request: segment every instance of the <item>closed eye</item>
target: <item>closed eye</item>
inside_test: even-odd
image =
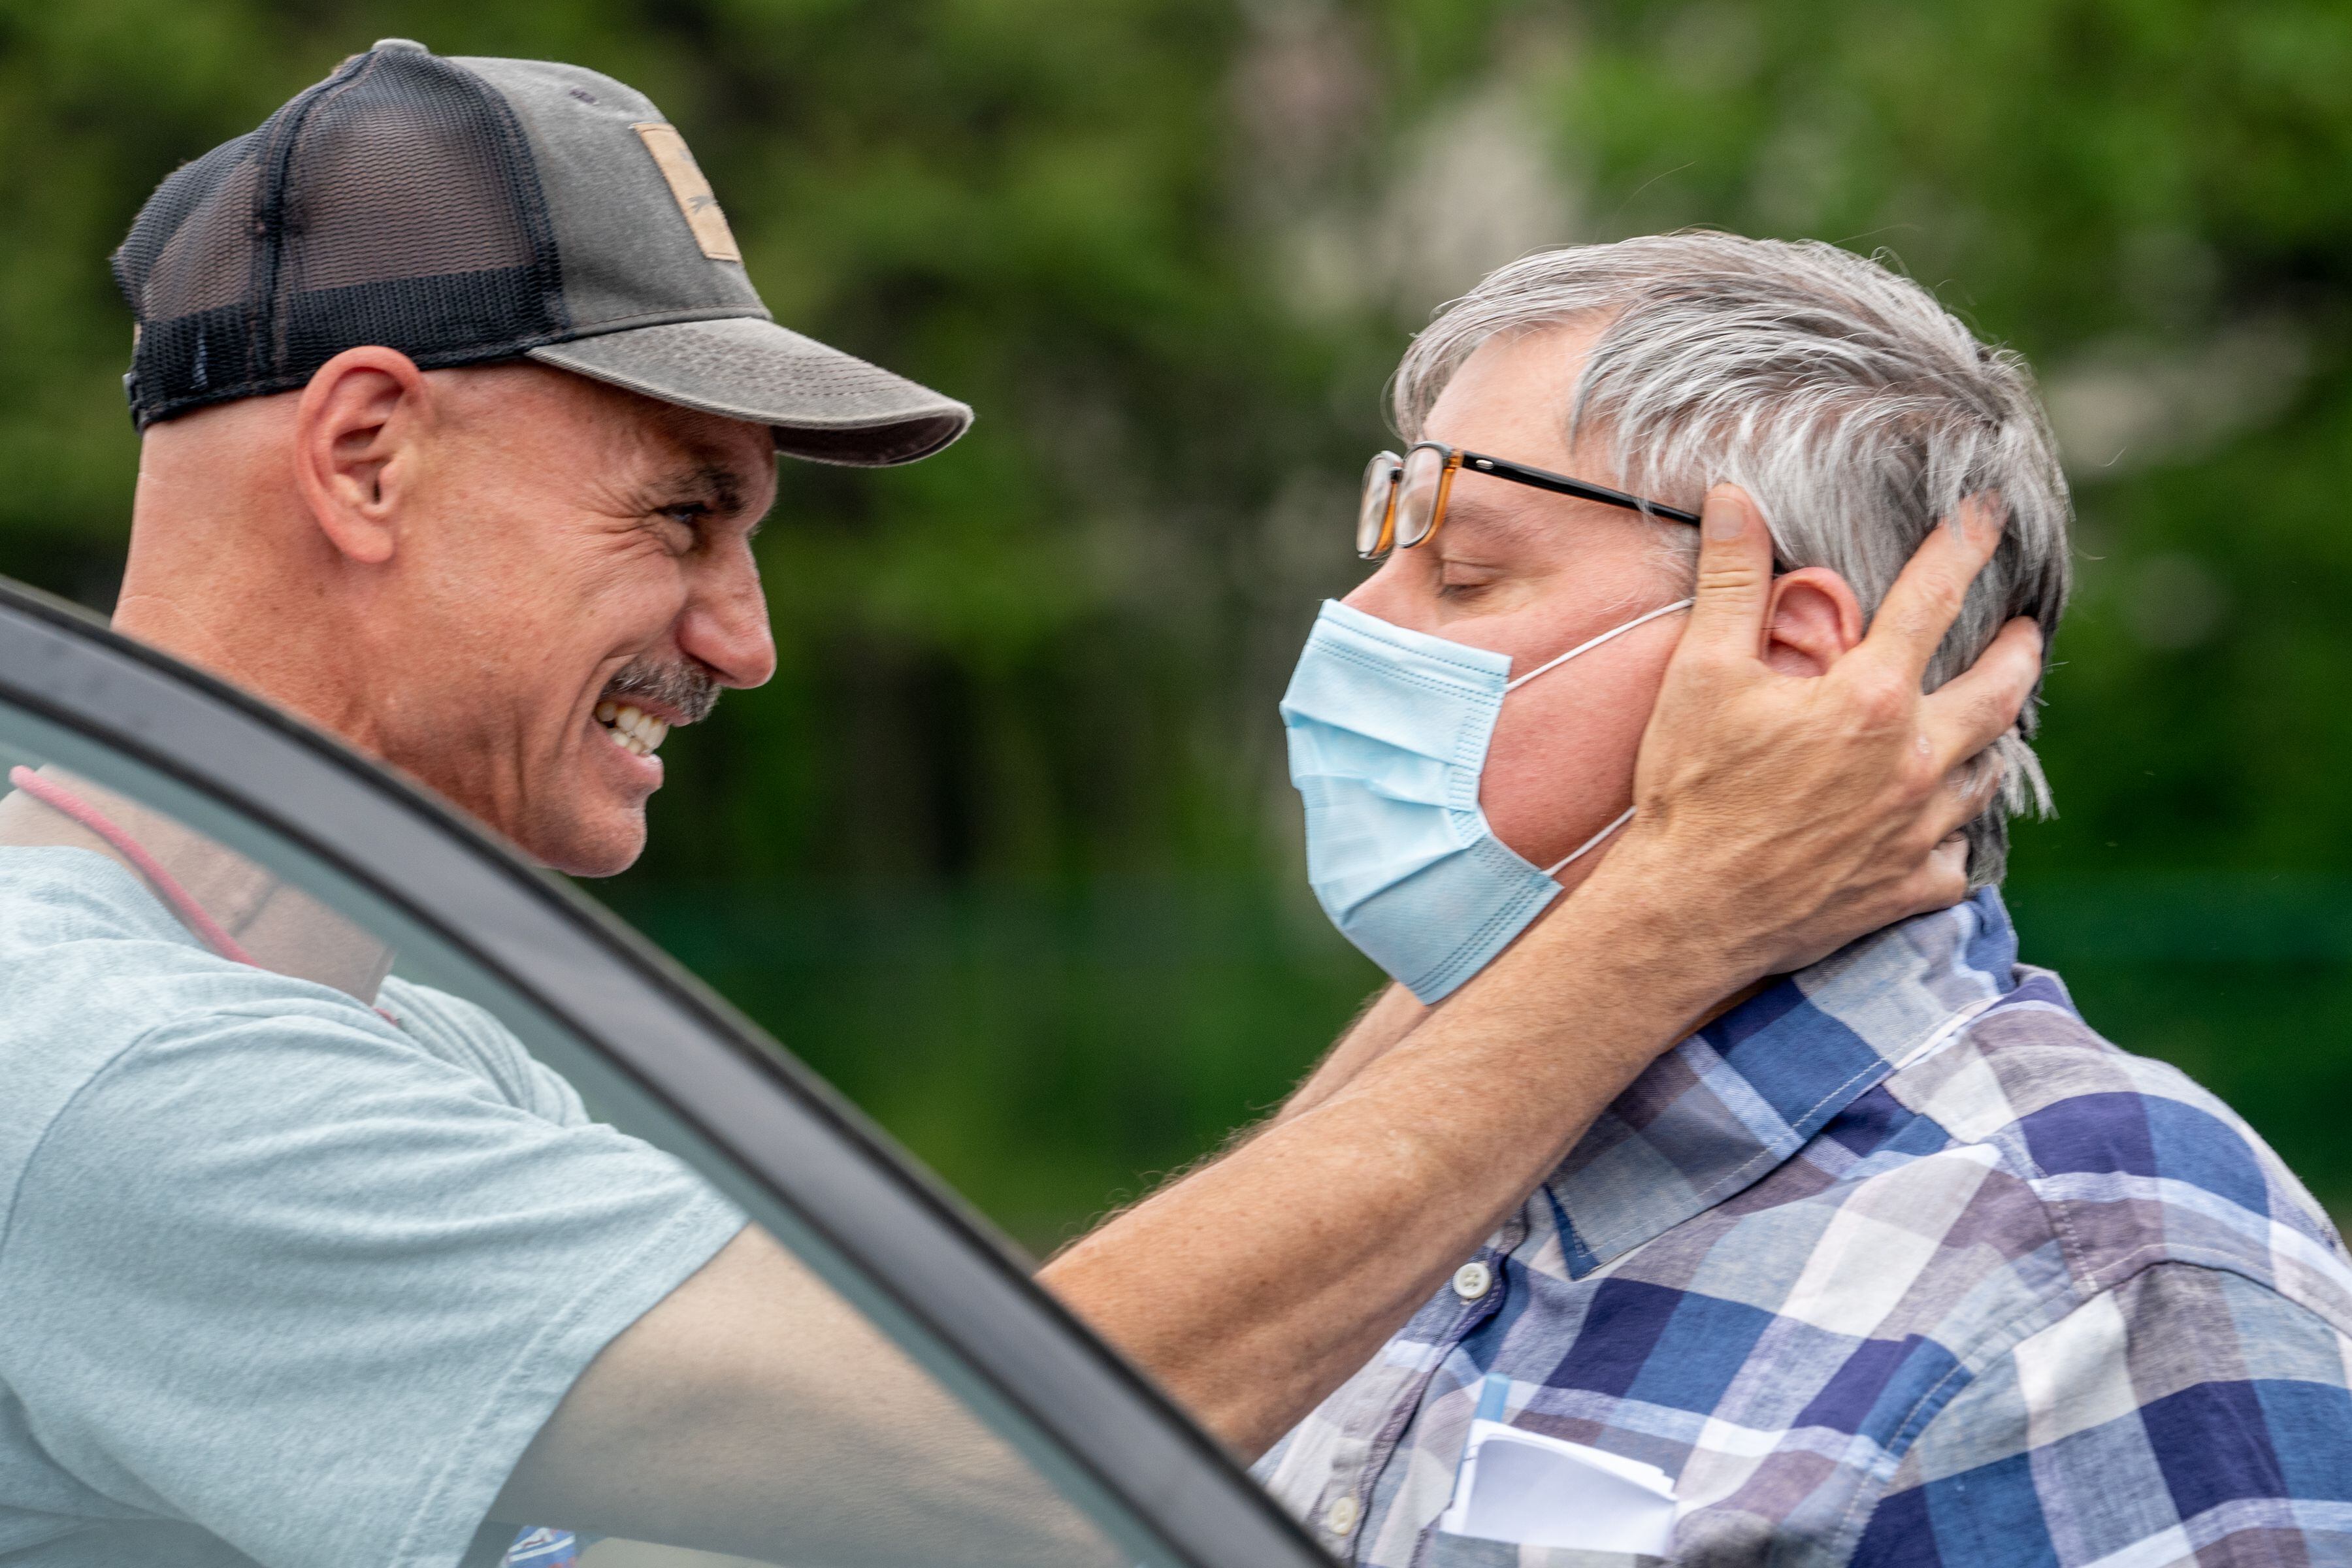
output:
[[[679,555],[694,552],[706,536],[714,510],[705,502],[677,502],[659,507],[652,514],[664,525],[658,528],[665,548]]]
[[[1458,601],[1471,599],[1496,585],[1496,578],[1491,575],[1482,576],[1462,576],[1447,575],[1440,578],[1436,591],[1441,600]]]

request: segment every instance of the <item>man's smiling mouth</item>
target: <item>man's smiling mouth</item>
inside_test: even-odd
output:
[[[639,756],[650,756],[659,746],[668,731],[668,723],[630,704],[617,704],[610,700],[598,702],[593,713],[603,731],[614,744]]]
[[[592,711],[593,719],[614,745],[639,757],[652,757],[674,723],[692,723],[709,716],[719,695],[719,682],[707,668],[690,659],[665,660],[640,657],[614,675]]]

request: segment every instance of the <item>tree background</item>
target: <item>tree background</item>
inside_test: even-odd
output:
[[[2173,1059],[2232,1100],[2341,1214],[2352,1209],[2352,1144],[2337,1130],[2352,1089],[2352,616],[2351,447],[2352,10],[2320,0],[541,0],[489,7],[434,0],[0,0],[0,571],[105,608],[114,592],[137,452],[119,394],[130,330],[103,263],[153,184],[383,35],[419,37],[438,51],[563,58],[648,91],[694,142],[779,320],[966,397],[982,420],[947,456],[886,474],[792,466],[761,549],[782,658],[778,679],[675,739],[646,860],[595,890],[730,994],[1012,1231],[1043,1249],[1206,1150],[1282,1093],[1375,981],[1306,898],[1274,703],[1318,600],[1354,580],[1346,534],[1356,472],[1383,437],[1380,385],[1413,327],[1491,266],[1534,248],[1699,223],[1880,250],[2040,367],[2079,493],[2081,594],[2057,647],[2042,746],[2063,816],[2020,829],[2010,890],[2029,959],[2061,968],[2091,1021],[2126,1047]]]

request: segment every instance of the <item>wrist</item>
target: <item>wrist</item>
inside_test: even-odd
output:
[[[1639,978],[1698,1013],[1770,972],[1772,955],[1757,939],[1759,933],[1741,925],[1719,879],[1694,869],[1693,859],[1637,820],[1567,901],[1575,922],[1606,943],[1616,962],[1643,972]]]

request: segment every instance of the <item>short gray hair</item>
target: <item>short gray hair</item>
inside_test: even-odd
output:
[[[1840,573],[1872,615],[1927,531],[1970,496],[1997,497],[2008,515],[2004,536],[1926,673],[1929,690],[1969,668],[2010,617],[2032,616],[2049,644],[2069,593],[2071,500],[2053,439],[2026,363],[2012,351],[1986,344],[1919,285],[1880,263],[1823,243],[1759,240],[1712,231],[1693,231],[1541,252],[1500,268],[1442,310],[1411,345],[1391,384],[1398,433],[1413,441],[1451,376],[1489,338],[1575,323],[1601,322],[1563,421],[1571,450],[1604,439],[1618,481],[1637,493],[1695,510],[1712,482],[1740,484],[1765,511],[1782,566],[1823,566]],[[2005,871],[2010,816],[2051,811],[2049,785],[2030,745],[2038,704],[2029,701],[2017,729],[1993,748],[2004,775],[1994,801],[1969,826],[1970,886],[1998,883]]]

